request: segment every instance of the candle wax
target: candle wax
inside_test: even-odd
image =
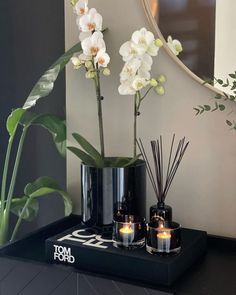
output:
[[[168,232],[164,232],[166,231],[162,232],[161,232],[157,234],[157,237],[161,239],[170,239],[171,238],[171,234]]]
[[[133,233],[133,230],[130,225],[126,225],[120,229],[120,233],[125,234],[129,234]]]

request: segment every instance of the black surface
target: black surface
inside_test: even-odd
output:
[[[133,295],[162,295],[166,294],[189,295],[236,295],[236,289],[235,271],[236,267],[236,241],[232,239],[213,237],[208,237],[208,253],[198,263],[182,276],[175,285],[169,288],[165,288],[157,287],[154,289],[147,285],[143,285],[138,283],[133,284],[129,281],[121,281],[114,278],[103,277],[99,274],[93,275],[86,272],[74,272],[71,267],[61,266],[49,266],[45,263],[44,246],[45,239],[53,232],[56,233],[80,222],[78,217],[72,216],[47,227],[46,231],[43,229],[25,239],[8,246],[1,250],[1,254],[6,256],[0,259],[0,279],[1,295],[10,294],[2,292],[2,284],[5,284],[3,288],[7,289],[7,281],[11,285],[15,285],[22,289],[19,294],[31,294],[26,292],[31,289],[31,284],[36,288],[31,295],[64,294],[72,295],[76,294],[83,295],[110,295],[117,291],[121,294]],[[28,282],[24,281],[24,288],[18,280],[23,280],[17,275],[16,270],[21,271],[21,266],[15,270],[18,265],[22,265],[22,260],[32,260],[24,264],[24,269],[35,267],[35,277],[30,277]],[[37,275],[36,273],[41,266],[42,268]],[[48,278],[43,275],[45,271]],[[68,292],[62,291],[67,289]]]
[[[52,263],[66,264],[82,270],[100,273],[117,277],[150,284],[151,285],[163,285],[167,286],[171,285],[206,252],[206,232],[196,230],[182,229],[182,251],[177,255],[173,255],[162,257],[158,255],[151,255],[146,252],[145,247],[130,251],[114,248],[111,242],[102,242],[98,240],[101,236],[102,232],[93,228],[88,228],[83,225],[77,225],[46,240],[45,246],[47,255],[47,260]],[[58,250],[55,251],[55,245],[57,249],[61,246],[70,251],[69,261],[60,261],[62,255],[55,254]],[[103,238],[108,239],[108,237]]]

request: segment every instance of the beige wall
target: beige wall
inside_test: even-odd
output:
[[[167,203],[174,207],[174,219],[186,227],[206,229],[209,233],[236,237],[236,183],[235,179],[236,169],[236,134],[228,130],[224,123],[225,113],[216,113],[195,117],[193,107],[199,104],[207,103],[214,94],[193,80],[181,69],[176,65],[166,53],[162,52],[158,57],[153,68],[153,74],[163,73],[169,78],[166,87],[166,95],[158,98],[154,93],[147,98],[142,107],[142,113],[139,123],[139,136],[146,142],[162,134],[168,141],[174,132],[180,137],[185,135],[190,141],[190,145],[167,198]],[[117,90],[119,83],[119,73],[123,64],[117,50],[123,42],[129,39],[134,30],[148,25],[140,0],[90,0],[90,6],[96,7],[103,16],[105,21],[105,25],[109,26],[109,30],[105,37],[111,58],[111,65],[112,77],[102,79],[103,93],[105,97],[104,108],[106,151],[108,155],[130,155],[132,151],[132,112],[133,98],[128,96],[119,96]],[[93,86],[91,81],[86,81],[82,74],[74,71],[70,64],[67,69],[67,107],[68,141],[69,146],[74,143],[70,134],[75,131],[79,132],[87,137],[91,141],[98,146],[96,106]],[[73,197],[75,208],[75,212],[79,212],[80,205],[79,172],[79,161],[72,155],[68,153],[67,163],[68,189]],[[66,47],[68,48],[78,41],[78,34],[73,13],[68,1],[66,1]],[[148,207],[155,202],[155,197],[149,185],[147,195]]]

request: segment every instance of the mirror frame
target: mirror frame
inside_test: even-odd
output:
[[[203,86],[207,87],[210,90],[216,93],[222,94],[221,90],[220,90],[213,86],[209,84],[204,84],[204,80],[203,80],[194,73],[177,57],[169,48],[164,37],[163,36],[157,24],[152,15],[151,10],[150,4],[149,0],[141,0],[145,13],[149,23],[154,30],[157,37],[161,39],[163,43],[163,46],[168,55],[173,59],[176,64],[180,66],[180,68],[184,70],[188,75]]]

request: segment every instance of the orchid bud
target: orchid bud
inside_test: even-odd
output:
[[[71,0],[71,2],[70,2],[72,6],[75,6],[78,0]]]
[[[177,43],[176,45],[175,43],[175,49],[177,53],[177,55],[184,50],[183,49],[183,48],[181,43]]]
[[[150,86],[155,87],[158,85],[158,81],[157,83],[156,79],[151,79],[149,82]]]
[[[93,67],[93,63],[89,60],[85,61],[85,66],[88,70],[89,69]]]
[[[162,48],[163,44],[162,40],[158,38],[158,40],[157,38],[154,42],[156,46],[160,48],[161,46]]]
[[[164,95],[165,94],[165,90],[163,86],[159,85],[156,87],[155,86],[155,90],[158,95]]]
[[[161,83],[165,83],[166,81],[166,77],[165,76],[161,74],[161,76],[160,74],[157,78],[157,81]]]
[[[104,68],[102,72],[104,76],[108,76],[112,73],[111,72],[109,68],[105,68],[105,70]]]
[[[75,69],[79,69],[81,66],[81,62],[79,58],[77,57],[73,57],[72,56],[71,61]]]
[[[85,77],[88,79],[94,79],[96,75],[96,73],[92,70],[90,70],[86,72]]]

